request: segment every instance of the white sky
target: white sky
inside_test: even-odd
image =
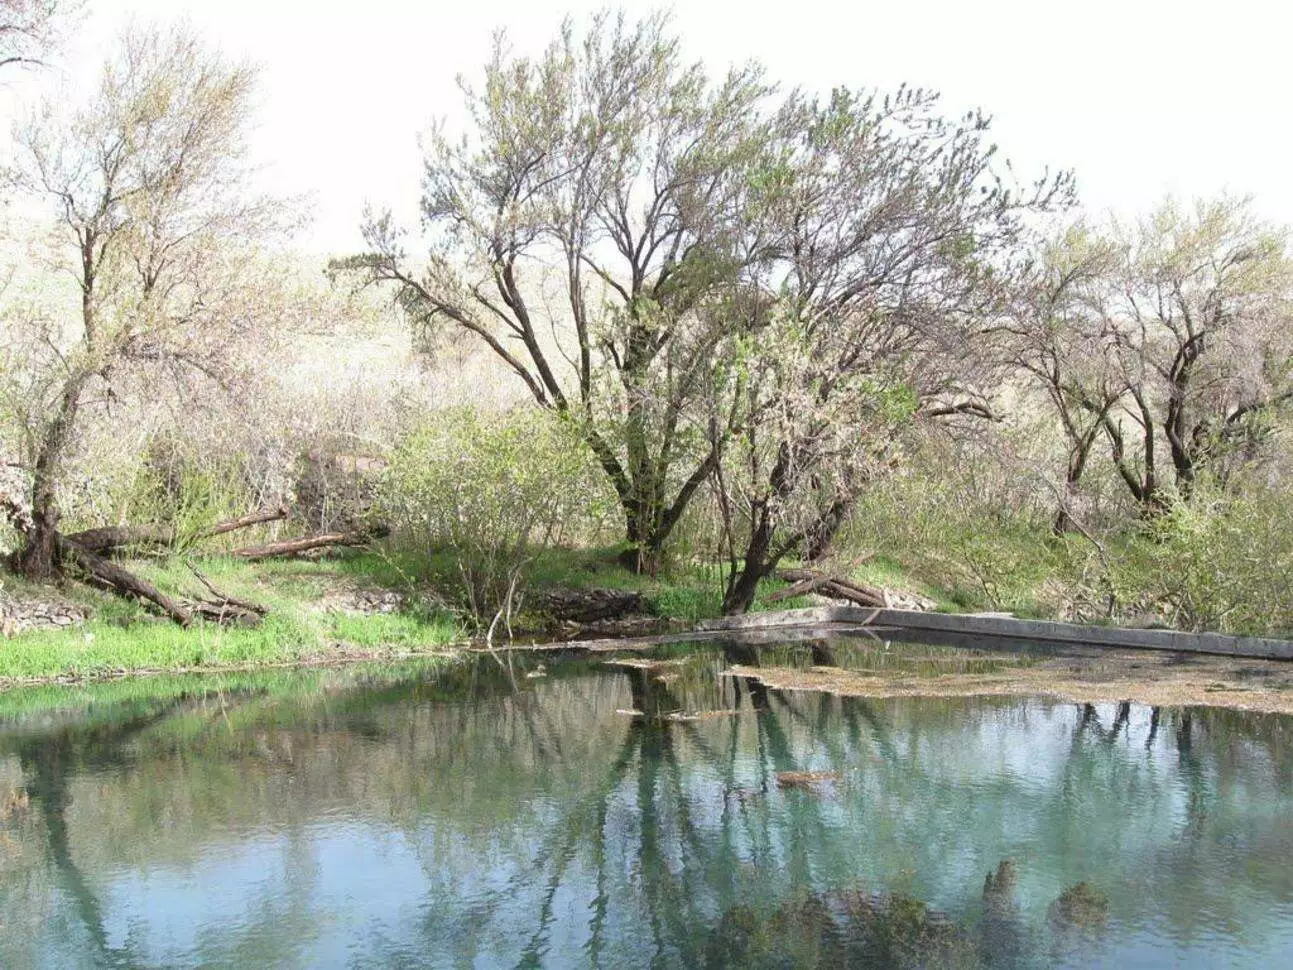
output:
[[[733,2],[675,3],[675,21],[690,53],[717,70],[753,56],[782,84],[824,90],[836,85],[890,87],[903,81],[943,91],[949,111],[978,105],[996,117],[996,139],[1022,176],[1043,165],[1075,168],[1084,202],[1092,210],[1140,211],[1169,191],[1187,196],[1229,191],[1255,194],[1258,212],[1277,222],[1293,223],[1293,6],[1283,1],[1095,0],[1079,4],[1025,0],[915,0],[911,2]],[[187,19],[229,55],[248,56],[263,66],[262,109],[254,147],[273,189],[313,193],[316,221],[304,243],[310,250],[344,252],[359,247],[357,224],[365,199],[413,219],[421,174],[416,136],[433,117],[456,117],[460,104],[454,78],[480,70],[493,29],[506,26],[520,50],[541,50],[567,12],[577,16],[605,4],[594,2],[407,2],[392,0],[90,0],[90,15],[65,54],[68,75],[87,75],[126,18]],[[620,5],[636,13],[661,5],[628,0]],[[11,85],[10,100],[29,93]]]

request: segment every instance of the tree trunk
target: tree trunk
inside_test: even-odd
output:
[[[14,558],[15,572],[29,580],[46,581],[57,576],[60,562],[57,549],[57,510],[48,507],[41,513],[33,514],[31,522],[22,547]]]
[[[757,525],[752,532],[750,540],[747,546],[742,567],[739,573],[730,579],[722,604],[723,615],[734,615],[748,612],[756,597],[759,582],[775,568],[776,562],[769,562],[773,530],[766,508],[761,508],[757,517]]]
[[[659,528],[642,529],[634,525],[631,517],[626,534],[629,546],[619,557],[620,564],[629,571],[654,578],[658,575],[663,563],[663,546],[666,536]]]
[[[759,581],[769,572],[771,567],[765,569],[758,566],[753,566],[747,561],[735,581],[729,588],[722,602],[722,611],[724,615],[733,615],[747,613],[752,606],[757,594]]]
[[[1071,472],[1066,478],[1063,492],[1059,507],[1052,525],[1052,531],[1053,535],[1060,538],[1077,530],[1070,511],[1077,494],[1078,483]]]
[[[724,616],[748,612],[755,599],[759,581],[774,571],[783,555],[796,546],[804,537],[783,543],[780,549],[773,549],[777,528],[776,515],[772,510],[773,500],[783,500],[794,492],[796,477],[793,471],[794,457],[791,446],[783,441],[778,450],[778,457],[769,474],[770,495],[752,504],[751,521],[755,524],[751,531],[740,573],[730,581],[722,606]]]
[[[813,529],[809,531],[807,547],[805,551],[805,560],[810,563],[818,563],[825,559],[830,552],[835,539],[847,518],[853,504],[853,498],[838,498],[827,511],[823,513]]]
[[[90,374],[76,373],[65,383],[58,410],[45,432],[33,469],[31,520],[22,549],[15,558],[16,572],[31,580],[44,581],[53,578],[59,570],[58,526],[60,518],[56,494],[58,474],[71,436],[83,389]]]
[[[171,619],[181,626],[186,627],[192,622],[192,614],[184,605],[163,593],[149,582],[94,554],[77,546],[66,539],[56,535],[55,542],[59,555],[71,560],[83,569],[94,584],[110,589],[126,597],[136,597],[152,603]]]
[[[1097,422],[1084,434],[1077,436],[1072,442],[1066,472],[1064,492],[1052,528],[1053,534],[1058,537],[1077,530],[1070,511],[1078,493],[1078,488],[1101,425]],[[1102,421],[1107,412],[1107,408],[1101,415]]]

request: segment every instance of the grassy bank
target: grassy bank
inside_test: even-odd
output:
[[[87,607],[92,617],[86,624],[58,630],[29,631],[0,642],[0,682],[61,678],[92,678],[132,672],[244,668],[325,662],[364,657],[386,657],[434,650],[464,638],[464,629],[452,614],[413,600],[398,612],[365,614],[347,607],[357,592],[390,589],[379,563],[345,559],[252,564],[216,559],[203,562],[204,573],[225,593],[264,604],[271,611],[259,627],[250,629],[199,623],[185,630],[121,599],[70,582],[55,589],[34,588],[5,577],[8,594],[19,599],[55,595]],[[127,565],[165,590],[200,593],[196,579],[179,562],[136,562]]]
[[[202,560],[203,573],[224,593],[268,606],[270,613],[259,627],[250,629],[199,623],[185,630],[117,597],[71,582],[40,588],[5,575],[5,593],[16,600],[60,599],[84,607],[91,617],[86,623],[55,630],[34,630],[0,640],[0,686],[44,681],[104,678],[134,673],[235,670],[385,659],[438,651],[469,641],[474,628],[447,604],[455,601],[455,565],[446,557],[418,561],[392,554],[376,552],[316,560],[271,561],[253,564],[220,558]],[[641,593],[646,612],[665,622],[689,623],[720,614],[722,577],[718,569],[680,565],[667,577],[653,578],[635,575],[618,564],[614,549],[550,550],[533,562],[529,582],[531,603],[543,589],[611,588]],[[139,560],[124,564],[162,589],[183,595],[200,595],[204,592],[184,562],[177,560]],[[369,613],[355,607],[358,599],[399,593],[398,607],[391,612]],[[549,618],[526,610],[517,624],[530,632],[549,626]],[[794,608],[804,601],[789,600],[772,604],[760,601],[755,608]],[[765,596],[783,585],[771,580],[763,588]]]

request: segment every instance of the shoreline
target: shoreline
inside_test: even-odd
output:
[[[1002,668],[991,672],[951,672],[930,676],[903,669],[883,670],[814,665],[808,667],[728,665],[719,676],[755,681],[772,690],[818,692],[842,697],[885,698],[1013,697],[1081,704],[1124,703],[1173,708],[1204,707],[1293,716],[1293,665],[1279,661],[1197,655],[1184,665],[1172,655],[1159,651],[1087,648],[1029,660],[1008,651],[973,650],[966,660],[1002,663]],[[441,661],[448,665],[476,656],[528,652],[541,657],[563,650],[595,656],[649,650],[661,645],[705,640],[723,635],[698,629],[680,634],[635,638],[500,645],[491,649],[469,639],[418,649],[367,648],[351,645],[327,653],[261,662],[152,667],[0,678],[0,696],[35,688],[72,688],[174,677],[211,677],[278,672],[330,671],[369,664]],[[797,636],[783,627],[774,638],[788,643],[802,638],[805,644],[828,631],[805,629]],[[771,629],[734,634],[734,638],[755,645],[773,640]],[[920,644],[915,638],[898,641],[893,646]]]
[[[420,650],[385,651],[377,649],[349,650],[336,656],[311,656],[294,659],[238,664],[199,665],[168,667],[144,667],[76,673],[63,673],[25,677],[0,677],[0,693],[31,687],[66,686],[71,687],[157,677],[200,675],[217,676],[227,674],[293,670],[323,670],[365,663],[433,659],[458,660],[472,651],[466,642],[459,644],[447,644]]]

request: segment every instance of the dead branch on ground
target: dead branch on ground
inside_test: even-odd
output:
[[[860,606],[875,608],[885,608],[889,605],[885,590],[807,569],[783,569],[776,572],[777,577],[792,584],[767,598],[770,603],[812,593],[818,593],[831,598],[845,600]]]
[[[322,533],[314,535],[269,543],[264,545],[231,551],[227,555],[244,560],[253,561],[275,558],[291,557],[319,549],[339,547],[357,547],[366,545],[375,538],[380,538],[382,531],[369,529],[357,531]]]

